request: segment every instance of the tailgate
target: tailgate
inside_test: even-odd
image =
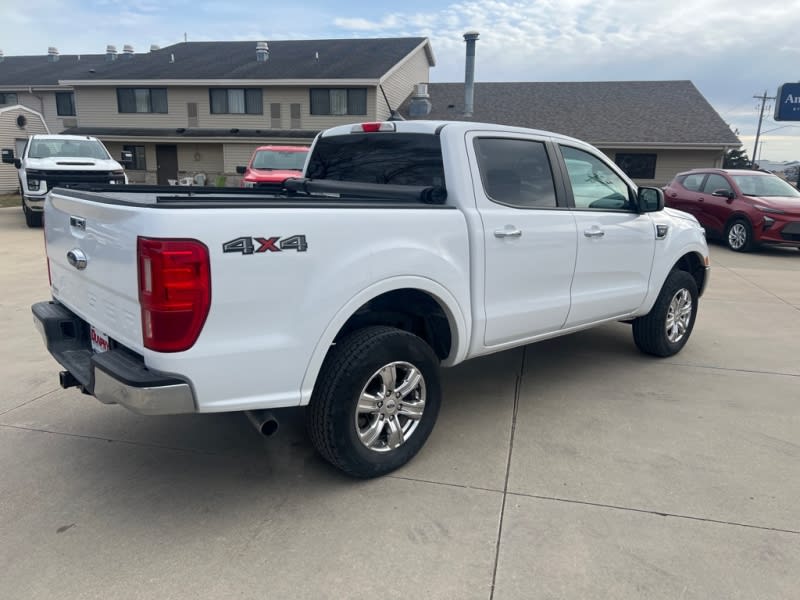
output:
[[[86,321],[98,331],[138,352],[143,350],[140,308],[138,296],[137,247],[137,232],[141,230],[144,210],[141,206],[93,202],[90,194],[61,195],[57,191],[49,193],[45,207],[45,236],[51,279],[51,291],[54,298]]]

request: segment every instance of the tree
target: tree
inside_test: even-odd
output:
[[[723,168],[728,169],[751,169],[751,162],[747,155],[746,151],[742,149],[731,149],[726,152],[723,163]]]

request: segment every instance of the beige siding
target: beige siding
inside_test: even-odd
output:
[[[18,102],[23,105],[42,114],[51,133],[56,134],[61,133],[65,128],[75,125],[76,117],[58,117],[55,96],[56,91],[34,91],[33,93],[25,92],[18,92]],[[68,88],[63,91],[69,91]]]
[[[16,155],[15,141],[27,139],[30,135],[47,133],[44,123],[38,116],[22,108],[8,110],[0,114],[0,148],[14,148]],[[16,191],[19,187],[17,169],[12,165],[0,163],[0,193],[7,193]],[[18,115],[24,115],[27,122],[24,128],[20,128],[16,122]]]
[[[216,176],[223,173],[223,144],[201,144],[187,143],[185,144],[177,144],[178,162],[178,177],[184,177],[193,176],[199,173],[205,173],[208,181],[213,181]]]
[[[375,119],[376,88],[369,88],[367,95],[368,114],[355,116],[322,116],[310,114],[310,93],[308,87],[265,87],[262,94],[264,115],[223,115],[210,113],[209,91],[207,87],[168,87],[168,114],[135,113],[118,113],[116,87],[80,87],[74,92],[79,125],[83,127],[111,127],[174,128],[188,127],[187,103],[197,102],[198,114],[198,128],[218,128],[271,129],[270,103],[281,103],[281,127],[289,129],[290,104],[295,103],[301,104],[301,129],[317,130],[348,123]]]
[[[712,167],[720,167],[723,155],[723,151],[693,150],[662,150],[658,151],[629,149],[609,149],[603,148],[602,151],[614,161],[617,153],[657,153],[655,179],[636,179],[636,184],[645,185],[665,186],[677,173],[695,168]]]
[[[428,82],[430,66],[424,48],[420,48],[399,68],[390,75],[383,83],[383,88],[388,98],[392,108],[396,110],[412,92],[415,84]],[[389,110],[383,97],[378,89],[377,101],[376,120],[386,120],[390,115]]]

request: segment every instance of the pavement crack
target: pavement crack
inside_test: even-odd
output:
[[[26,401],[18,405],[1,412],[0,411],[0,416],[5,415],[13,411],[28,405],[38,400],[56,392],[62,388],[55,388],[36,397]]]
[[[160,449],[211,456],[221,456],[220,454],[196,449],[177,447],[165,445],[117,439],[99,436],[62,432],[30,427],[0,423],[0,428],[5,428],[70,437],[90,440],[101,441],[131,445],[140,447]]]
[[[500,489],[487,488],[479,486],[475,486],[464,484],[423,479],[419,478],[394,475],[386,475],[385,478],[408,481],[418,483],[424,483],[434,485],[470,490],[483,491],[495,493],[501,493],[504,491]]]
[[[773,375],[798,378],[800,374],[750,369],[722,367],[712,365],[692,364],[670,361],[665,361],[665,363],[674,366],[693,368],[714,370],[745,373],[765,375]]]
[[[744,281],[754,286],[763,292],[770,295],[784,303],[790,307],[796,310],[800,310],[799,308],[795,306],[785,299],[778,295],[764,288],[755,282],[742,275],[738,271],[731,267],[727,270]]]
[[[765,526],[726,520],[717,519],[674,513],[609,504],[550,496],[531,494],[520,492],[507,492],[508,495],[573,504],[648,514],[667,518],[668,517],[726,525],[791,534],[796,535],[800,535],[800,530],[795,530],[783,528]]]
[[[508,487],[516,426],[519,407],[520,392],[524,375],[527,350],[527,346],[523,347],[519,374],[517,375],[514,396],[511,428],[503,493],[495,550],[495,554],[489,600],[493,600],[495,591],[500,549],[501,544],[505,509],[508,492]]]

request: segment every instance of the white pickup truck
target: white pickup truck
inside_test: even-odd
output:
[[[635,343],[644,352],[658,356],[675,355],[689,339],[709,273],[708,250],[701,227],[692,216],[664,208],[661,190],[637,187],[598,150],[578,140],[546,132],[477,123],[412,121],[357,124],[329,129],[316,138],[305,166],[305,179],[287,180],[282,195],[244,189],[106,188],[51,191],[45,205],[45,235],[53,300],[33,305],[34,319],[54,357],[64,366],[61,383],[144,414],[244,411],[263,432],[275,431],[277,423],[271,409],[306,405],[310,438],[323,457],[352,476],[375,477],[401,466],[418,452],[433,428],[441,401],[439,369],[472,358],[613,321],[631,321]]]
[[[41,227],[44,201],[49,190],[54,188],[89,183],[126,184],[128,180],[121,164],[113,159],[103,144],[98,139],[88,136],[39,134],[29,137],[21,156],[15,158],[13,149],[2,149],[2,162],[15,165],[18,171],[22,208],[28,227]],[[126,164],[133,159],[129,152],[123,152],[121,161]]]

